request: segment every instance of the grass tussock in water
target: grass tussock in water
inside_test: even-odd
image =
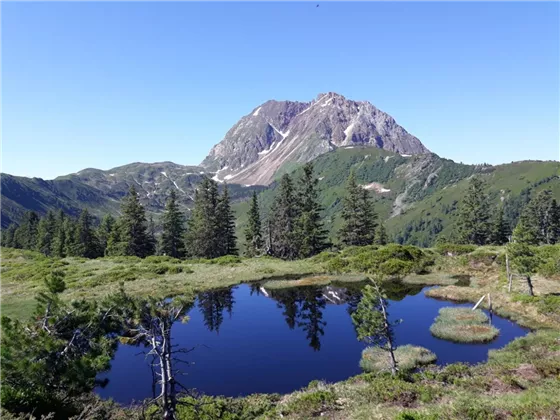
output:
[[[455,342],[472,343],[489,342],[498,336],[499,330],[495,327],[488,324],[488,318],[486,314],[480,310],[472,310],[468,308],[441,308],[438,316],[430,328],[430,331],[435,337]]]
[[[395,351],[395,356],[399,370],[411,370],[420,366],[429,364],[435,362],[437,358],[436,354],[421,346],[405,345],[398,347]],[[360,367],[367,372],[379,372],[390,371],[389,354],[388,352],[377,347],[367,347],[362,353],[362,357],[360,361]]]

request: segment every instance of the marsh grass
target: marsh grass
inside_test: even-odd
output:
[[[422,365],[426,365],[435,362],[437,358],[436,354],[421,346],[405,345],[397,347],[395,351],[395,356],[399,370],[412,370]],[[362,357],[360,361],[360,367],[366,372],[381,372],[390,371],[389,354],[388,352],[377,347],[367,347],[362,353]]]
[[[356,275],[346,274],[344,275],[339,275],[335,276],[331,275],[319,275],[307,276],[291,280],[287,279],[279,280],[270,280],[264,283],[263,287],[267,289],[281,289],[293,287],[308,286],[321,286],[333,283],[360,283],[368,279],[362,275]]]
[[[495,327],[488,324],[488,316],[480,310],[472,310],[468,308],[453,308],[449,307],[440,309],[439,314],[430,328],[430,331],[435,337],[455,342],[472,343],[489,342],[498,336],[499,330]]]

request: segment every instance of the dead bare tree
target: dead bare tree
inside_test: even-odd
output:
[[[131,298],[122,291],[119,300],[125,331],[121,341],[128,344],[145,345],[149,350],[142,352],[148,357],[152,357],[151,367],[160,390],[159,394],[145,404],[149,406],[156,405],[160,407],[163,420],[175,420],[179,395],[189,393],[189,389],[179,382],[178,377],[186,374],[176,367],[180,363],[188,364],[189,362],[178,356],[190,353],[195,348],[184,349],[172,344],[171,331],[173,324],[177,321],[187,322],[189,317],[185,314],[191,306],[193,301],[190,297],[160,300],[153,298]]]

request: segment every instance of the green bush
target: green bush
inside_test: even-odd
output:
[[[349,264],[348,260],[341,258],[343,257],[337,256],[328,261],[324,266],[326,271],[329,273],[333,273],[338,274],[342,273],[347,270]]]
[[[410,273],[415,265],[409,261],[398,260],[400,259],[391,258],[381,264],[379,268],[380,272],[387,276],[400,278]]]
[[[143,262],[147,264],[158,264],[163,263],[180,264],[182,261],[179,259],[168,256],[149,256],[145,258]]]
[[[226,256],[219,257],[211,260],[212,265],[213,264],[226,265],[238,264],[242,262],[241,258],[237,256],[230,255],[226,255]]]
[[[304,393],[296,397],[287,403],[282,409],[282,414],[297,414],[298,418],[305,417],[316,416],[325,411],[334,409],[336,406],[336,396],[332,390],[320,390],[319,391]]]
[[[476,246],[472,245],[465,245],[448,243],[446,244],[438,244],[435,248],[438,253],[442,255],[446,255],[450,254],[454,256],[459,255],[467,254],[472,252],[476,250]]]

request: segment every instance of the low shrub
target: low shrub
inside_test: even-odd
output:
[[[455,308],[449,307],[440,309],[439,314],[430,328],[430,331],[435,337],[451,341],[458,342],[472,343],[477,342],[487,342],[492,340],[499,334],[499,330],[493,326],[488,324],[488,318],[486,314],[480,310],[473,311],[468,308]]]
[[[396,258],[392,258],[380,264],[379,268],[380,272],[387,276],[401,278],[408,274],[412,271],[414,264],[409,261],[404,261]]]
[[[211,260],[212,265],[213,264],[226,265],[238,264],[242,262],[241,258],[237,256],[231,255],[228,255],[220,257]]]
[[[349,263],[348,260],[344,259],[340,256],[336,256],[327,262],[324,266],[325,270],[329,273],[339,274],[344,272],[348,270]]]
[[[476,250],[476,246],[472,245],[467,245],[447,243],[448,244],[438,244],[435,248],[438,253],[442,255],[448,255],[453,256],[467,254],[472,252]]]
[[[281,410],[283,415],[292,414],[297,414],[299,418],[304,417],[316,416],[321,414],[322,412],[336,408],[336,396],[332,390],[319,390],[317,391],[304,393],[289,401]]]
[[[149,264],[158,264],[162,263],[179,264],[183,261],[179,259],[168,256],[147,256],[143,261],[144,263]]]
[[[429,364],[435,362],[437,358],[435,354],[424,347],[407,345],[397,347],[394,353],[397,363],[398,369],[402,371],[407,370],[411,370],[419,366]],[[389,353],[383,349],[376,347],[367,347],[362,353],[362,357],[360,361],[360,367],[367,372],[381,372],[390,370]]]

